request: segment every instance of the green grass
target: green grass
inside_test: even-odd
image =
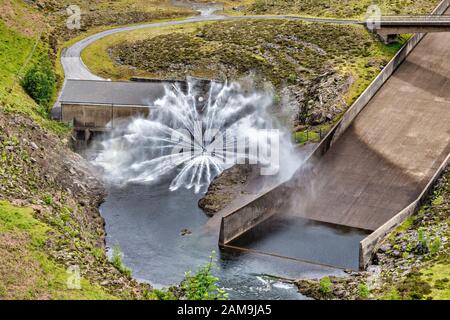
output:
[[[355,80],[354,84],[351,87],[346,97],[346,101],[350,106],[359,97],[375,78],[381,70],[374,67],[367,67],[368,61],[367,57],[355,57],[352,62],[342,65],[341,72],[350,72]],[[387,45],[385,45],[380,42],[377,43],[371,54],[373,56],[384,57],[385,63],[387,63],[389,59],[393,57],[407,41],[410,37],[410,35],[402,35],[398,37],[397,42]]]
[[[300,144],[303,144],[307,142],[320,142],[321,139],[319,133],[318,133],[314,131],[307,130],[303,131],[294,133],[294,137],[296,142]]]
[[[119,246],[120,245],[115,245],[113,249],[111,262],[118,270],[130,278],[132,275],[131,269],[127,268],[124,263],[123,260],[123,255]]]
[[[3,22],[0,22],[0,64],[3,66],[0,69],[0,108],[5,112],[21,113],[29,116],[40,126],[62,135],[68,133],[68,128],[61,124],[49,119],[47,110],[37,104],[25,93],[20,84],[20,80],[24,75],[28,69],[32,67],[42,57],[47,56],[47,48],[37,36],[33,37],[28,37],[7,27]]]
[[[163,35],[169,35],[174,32],[194,32],[197,27],[204,26],[212,23],[210,22],[201,22],[197,23],[189,24],[178,26],[171,26],[136,30],[124,33],[120,33],[106,37],[92,44],[83,50],[81,56],[83,61],[93,73],[101,76],[105,78],[110,78],[116,80],[126,80],[134,76],[150,77],[153,75],[145,70],[135,69],[133,70],[126,66],[122,66],[115,63],[114,62],[109,54],[109,48],[124,42],[125,41],[141,41],[150,38]],[[77,41],[81,40],[81,37],[68,42],[63,46],[68,47]],[[179,19],[171,19],[174,20],[182,20],[181,18]],[[159,20],[153,22],[160,22]]]
[[[421,271],[422,273],[422,278],[431,284],[431,293],[426,297],[432,297],[433,300],[450,300],[450,262],[448,261],[444,262],[435,264],[432,266]]]
[[[410,15],[424,14],[429,13],[439,4],[440,0],[425,0],[403,1],[381,0],[348,0],[344,1],[332,0],[310,0],[306,1],[302,0],[254,0],[252,4],[246,9],[245,13],[260,14],[300,14],[310,16],[345,18],[362,18],[366,15],[368,6],[372,4],[378,5],[383,15],[397,15],[401,14]]]
[[[55,235],[55,230],[48,225],[41,222],[33,217],[33,210],[29,208],[21,208],[13,206],[7,202],[0,200],[0,238],[0,251],[2,258],[2,264],[0,268],[0,299],[114,299],[115,297],[107,293],[98,285],[93,284],[82,277],[80,282],[81,290],[67,288],[68,273],[65,268],[52,260],[44,250],[44,244],[49,238],[49,234]]]

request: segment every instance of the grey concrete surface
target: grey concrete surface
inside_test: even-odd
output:
[[[61,103],[104,104],[126,105],[139,106],[153,106],[156,100],[163,97],[165,92],[164,85],[172,83],[168,81],[154,82],[111,81],[89,80],[77,80],[71,79],[66,81],[65,87],[60,99]]]
[[[419,195],[450,152],[450,34],[428,34],[386,83],[313,169],[309,181],[298,180],[298,195],[290,209],[291,213],[310,219],[370,230],[375,230],[415,200]]]
[[[339,139],[305,178],[297,181],[296,192],[289,196],[290,207],[283,210],[288,213],[305,218],[368,230],[375,230],[416,199],[436,170],[450,152],[449,69],[448,62],[450,45],[450,34],[434,34],[426,37],[414,52],[360,114]],[[108,35],[142,28],[157,27],[204,21],[215,21],[237,19],[297,19],[308,21],[339,23],[358,23],[357,21],[345,20],[314,19],[286,16],[246,16],[242,17],[200,16],[185,20],[166,22],[108,30],[84,39],[64,52],[62,60],[68,78],[97,77],[89,72],[80,59],[80,53],[88,45]]]

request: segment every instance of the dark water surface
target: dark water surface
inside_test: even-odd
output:
[[[204,225],[208,219],[198,207],[197,203],[201,196],[195,194],[190,190],[181,189],[173,192],[168,190],[168,182],[162,182],[156,185],[128,185],[124,187],[111,186],[106,201],[101,207],[101,212],[106,221],[107,244],[110,248],[118,244],[123,252],[125,264],[132,269],[134,276],[138,279],[150,282],[156,287],[172,285],[180,282],[188,270],[195,271],[200,265],[204,265],[212,251],[216,251],[217,268],[214,273],[220,278],[220,285],[226,289],[231,299],[305,299],[293,286],[262,276],[268,274],[292,278],[301,277],[318,277],[331,274],[344,274],[340,270],[308,263],[251,253],[220,251],[217,244],[218,230],[204,231]],[[323,226],[312,225],[302,220],[271,223],[259,227],[253,232],[237,242],[240,246],[249,248],[306,258],[315,261],[325,258],[325,263],[339,262],[347,266],[357,262],[357,244],[360,236],[351,232],[341,234],[335,230]],[[325,237],[325,244],[333,244],[334,238],[334,246],[328,250],[320,245]],[[181,236],[183,228],[192,231],[190,235]]]

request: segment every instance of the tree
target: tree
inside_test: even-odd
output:
[[[44,107],[48,107],[48,105],[53,95],[55,88],[55,76],[50,61],[47,59],[40,59],[40,61],[27,71],[21,83],[26,92],[40,105]]]

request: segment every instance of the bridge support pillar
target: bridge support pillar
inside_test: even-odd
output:
[[[84,132],[84,139],[85,141],[89,141],[91,137],[91,131],[89,129],[85,129]]]
[[[386,44],[390,44],[396,41],[397,37],[397,34],[386,34],[377,32],[378,37]]]

